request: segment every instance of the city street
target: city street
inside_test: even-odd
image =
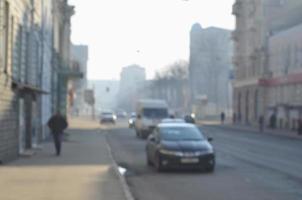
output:
[[[266,200],[270,199],[275,200],[302,200],[302,150],[301,152],[302,141],[271,135],[262,135],[253,133],[227,130],[224,130],[217,126],[207,126],[202,128],[206,135],[214,138],[213,144],[216,150],[217,162],[216,171],[212,174],[183,171],[178,171],[158,173],[151,167],[147,167],[145,153],[145,141],[135,137],[135,132],[124,125],[119,125],[103,130],[108,132],[107,138],[113,152],[113,155],[119,165],[127,169],[126,175],[127,181],[135,198],[139,200],[147,200],[188,199],[193,200],[197,199],[222,200],[253,200],[257,199]]]

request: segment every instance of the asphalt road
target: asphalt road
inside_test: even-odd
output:
[[[123,166],[128,170],[125,176],[132,192],[134,196],[137,200],[176,200],[180,199],[195,200],[281,200],[302,200],[302,141],[284,138],[276,136],[226,130],[213,126],[207,126],[202,128],[206,135],[214,138],[213,144],[216,151],[217,163],[214,174],[183,171],[178,171],[158,173],[151,167],[147,167],[145,153],[145,141],[135,137],[134,131],[118,124],[118,126],[107,128],[108,134],[107,139],[112,149],[114,157],[119,165]]]

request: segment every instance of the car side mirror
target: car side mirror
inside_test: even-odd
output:
[[[141,114],[137,115],[137,119],[141,119],[141,115],[139,115]]]
[[[211,142],[213,141],[213,138],[212,137],[208,137],[208,141]]]

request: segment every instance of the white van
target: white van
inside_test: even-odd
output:
[[[135,128],[137,137],[146,138],[147,138],[149,134],[153,131],[157,124],[161,122],[161,120],[168,117],[168,106],[166,102],[167,101],[162,100],[150,99],[142,99],[137,102],[136,108],[137,116],[135,124]]]

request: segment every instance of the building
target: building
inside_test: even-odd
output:
[[[270,78],[265,79],[260,83],[267,88],[266,98],[267,100],[266,108],[267,112],[267,118],[275,112],[277,116],[277,128],[284,128],[297,129],[297,120],[302,116],[302,36],[302,19],[301,24],[279,32],[271,36],[269,39],[268,54],[269,52],[268,70],[271,74]]]
[[[69,93],[73,93],[74,98],[71,104],[69,105],[71,106],[69,112],[73,114],[79,115],[84,114],[86,109],[87,104],[86,106],[84,99],[84,92],[87,88],[87,73],[88,51],[88,46],[84,45],[72,45],[71,48],[71,64],[72,68],[77,70],[83,73],[83,77],[80,79],[71,79],[69,86]]]
[[[46,124],[48,119],[53,112],[59,108],[66,110],[66,103],[67,92],[61,87],[66,88],[64,84],[58,82],[62,77],[79,76],[79,73],[66,69],[70,69],[69,45],[70,41],[70,18],[73,13],[73,7],[68,5],[68,1],[64,0],[0,0],[0,89],[1,93],[0,98],[0,162],[4,162],[18,157],[18,155],[30,153],[32,148],[35,148],[47,135],[48,130]]]
[[[118,107],[121,109],[124,109],[130,112],[134,110],[136,101],[140,98],[140,95],[139,90],[144,87],[145,82],[146,78],[146,73],[144,68],[140,66],[136,65],[131,65],[123,68],[120,76],[119,97]]]
[[[231,62],[232,54],[232,42],[229,30],[213,27],[203,29],[199,24],[193,24],[190,35],[190,49],[189,70],[191,97],[191,101],[194,106],[198,105],[203,97],[205,97],[207,101],[207,105],[212,107],[211,113],[209,109],[207,113],[202,113],[202,115],[216,115],[223,111],[230,110],[231,100],[231,96],[230,73],[233,67]],[[200,110],[203,109],[199,107],[194,110]]]
[[[302,103],[296,92],[300,91],[299,87],[300,81],[294,78],[295,82],[289,81],[294,77],[299,76],[301,65],[299,60],[300,44],[299,33],[302,15],[301,11],[302,7],[302,2],[298,0],[279,1],[267,0],[251,0],[247,1],[237,0],[233,6],[233,13],[236,17],[236,29],[233,33],[233,39],[235,43],[235,53],[234,58],[235,70],[234,93],[234,109],[237,116],[237,120],[242,123],[256,125],[260,116],[263,115],[266,119],[267,125],[273,113],[278,117],[277,126],[281,128],[295,128],[297,120],[301,112],[300,107]]]
[[[22,153],[38,144],[41,137],[42,130],[41,113],[41,96],[47,93],[41,86],[42,79],[41,76],[43,66],[42,63],[42,55],[41,50],[43,42],[41,35],[42,25],[42,6],[41,1],[34,1],[26,0],[22,1],[12,0],[0,0],[0,27],[2,27],[0,34],[0,88],[1,92],[0,101],[0,138],[0,160],[5,161],[17,157],[19,153]]]
[[[52,89],[53,97],[52,102],[53,108],[53,112],[59,111],[67,116],[67,110],[72,102],[74,97],[74,93],[68,90],[69,82],[72,79],[82,78],[83,76],[79,68],[73,68],[71,64],[71,43],[70,39],[71,29],[71,18],[74,14],[74,7],[68,4],[68,0],[58,0],[53,2],[53,38],[53,66]]]

